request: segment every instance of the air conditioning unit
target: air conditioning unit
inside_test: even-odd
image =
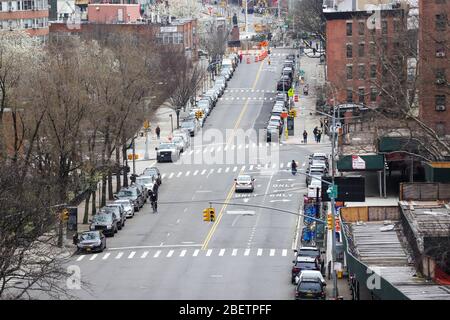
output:
[[[436,57],[445,57],[445,52],[443,51],[441,52],[436,52]]]
[[[436,111],[445,111],[446,109],[445,105],[436,105]]]
[[[441,85],[445,84],[446,82],[447,81],[443,78],[438,78],[440,79],[436,79],[436,84]]]

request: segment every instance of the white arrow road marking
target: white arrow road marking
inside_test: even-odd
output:
[[[169,176],[168,178],[171,179],[174,175],[173,171]]]
[[[180,254],[180,257],[184,257],[186,253],[186,250],[182,250]]]
[[[221,249],[219,253],[219,256],[223,256],[225,252],[225,249]]]
[[[236,256],[237,254],[238,249],[237,251],[237,249],[233,249],[232,252],[232,256]]]
[[[270,249],[270,254],[268,255],[273,256],[275,255],[275,249]]]
[[[174,251],[175,250],[170,250],[167,255],[166,257],[171,257],[173,255]]]
[[[202,169],[201,175],[204,175],[207,170],[205,168],[203,171]]]
[[[206,255],[206,256],[210,256],[212,252],[212,249],[208,249]]]
[[[195,177],[199,171],[200,170],[195,170],[193,174]]]
[[[124,252],[119,252],[117,256],[116,255],[115,259],[120,259],[122,257],[123,253]]]
[[[244,256],[248,256],[250,252],[250,249],[246,249],[244,253]]]
[[[153,257],[156,258],[158,258],[161,252],[161,250],[158,250]]]
[[[132,259],[136,253],[137,252],[133,251],[129,254],[128,259]]]
[[[198,249],[196,249],[193,254],[193,255],[195,258],[198,254],[200,250]]]
[[[98,255],[99,254],[94,254],[89,260],[91,261],[95,259]]]
[[[149,251],[145,251],[141,256],[142,259],[146,258],[147,254],[148,256]]]
[[[291,200],[286,199],[283,199],[279,200],[270,200],[269,202],[273,203],[274,202],[290,202]]]
[[[80,255],[82,256],[78,257],[76,261],[80,261],[84,259],[85,255]]]
[[[287,254],[287,249],[283,249],[282,252],[282,256],[286,256]]]

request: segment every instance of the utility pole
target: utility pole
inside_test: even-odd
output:
[[[245,2],[245,31],[247,34],[248,30],[248,0],[244,0]]]

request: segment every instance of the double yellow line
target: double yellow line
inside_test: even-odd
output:
[[[232,184],[225,201],[225,203],[222,207],[218,215],[216,220],[207,235],[204,241],[201,249],[205,251],[215,231],[223,216],[223,214],[234,192],[234,184]],[[233,133],[227,141],[228,146],[234,139],[236,130],[237,130],[248,107],[248,100],[247,100],[237,120],[233,130]],[[252,87],[252,90],[254,90],[259,79],[263,65],[266,63],[263,61],[260,66],[258,70],[257,74]]]

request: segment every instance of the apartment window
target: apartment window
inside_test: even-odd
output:
[[[360,57],[364,57],[365,48],[365,44],[363,43],[359,43],[358,50],[358,56]]]
[[[364,21],[360,21],[359,23],[358,21],[358,33],[361,37],[362,36],[365,34],[365,23]]]
[[[353,90],[351,89],[347,89],[347,101],[348,103],[352,103],[353,101]]]
[[[447,16],[445,13],[441,13],[441,14],[436,15],[436,30],[439,31],[444,31],[446,30],[447,20]]]
[[[348,72],[346,72],[347,76],[347,80],[352,80],[353,78],[353,66],[351,65],[347,65],[346,71]]]
[[[3,2],[1,0],[0,3],[0,12],[3,11],[2,6],[3,6]],[[1,29],[1,25],[0,23],[0,27]]]
[[[436,84],[438,85],[442,85],[446,84],[447,81],[446,80],[445,69],[440,68],[435,70]]]
[[[436,95],[435,98],[435,107],[436,111],[445,111],[446,109],[446,96],[444,95]]]
[[[435,0],[435,3],[438,4],[445,4],[446,2],[446,0]]]
[[[436,45],[436,57],[443,58],[441,57],[445,57],[446,53],[446,49],[445,42],[437,42]]]
[[[346,35],[348,36],[352,36],[352,28],[353,24],[351,22],[347,22],[346,27]]]
[[[358,93],[359,103],[360,103],[364,104],[365,100],[365,90],[364,88],[360,88],[358,89]]]
[[[393,22],[394,32],[399,32],[401,28],[401,25],[399,20],[394,20]]]
[[[376,78],[376,75],[377,71],[376,73],[377,66],[375,64],[371,64],[373,65],[370,65],[370,78]]]
[[[384,20],[381,23],[382,30],[382,34],[387,34],[388,32],[388,21]]]
[[[373,87],[371,88],[370,97],[370,101],[372,102],[376,102],[378,94],[377,88]]]
[[[32,28],[33,26],[33,20],[31,19],[24,19],[22,20],[23,26],[23,28],[28,29]]]
[[[363,65],[359,65],[358,68],[358,76],[360,80],[364,80],[365,78],[365,66]]]
[[[33,8],[33,1],[31,0],[24,0],[23,3],[23,10],[32,10]]]
[[[352,48],[352,44],[347,44],[346,47],[346,52],[347,58],[351,58],[353,57]]]
[[[376,46],[374,42],[371,42],[370,44],[369,51],[370,49],[370,54],[371,56],[375,56],[376,52]]]

